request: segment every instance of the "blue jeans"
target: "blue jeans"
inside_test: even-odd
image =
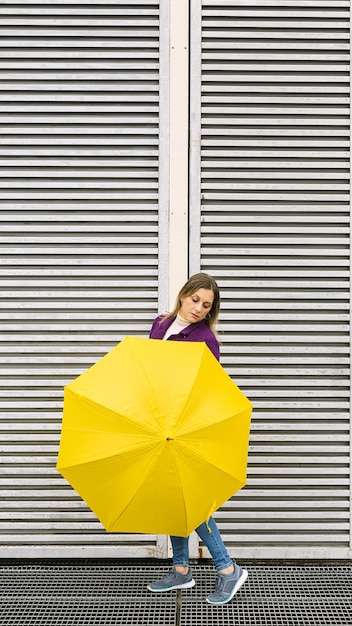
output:
[[[208,523],[204,522],[195,529],[197,533],[208,549],[214,561],[217,570],[221,570],[233,564],[233,561],[230,557],[220,535],[218,528],[214,519],[211,516]],[[189,537],[170,536],[173,550],[173,564],[179,566],[187,566],[189,559],[188,547]]]

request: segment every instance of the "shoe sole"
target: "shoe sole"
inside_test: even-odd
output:
[[[149,585],[147,585],[147,589],[152,592],[158,592],[156,593],[180,589],[187,589],[191,588],[195,586],[195,582],[196,581],[192,580],[189,582],[185,583],[168,587],[160,588],[153,588]]]
[[[222,601],[216,602],[212,601],[207,598],[206,600],[209,604],[216,605],[220,605],[225,604],[231,601],[234,596],[241,587],[246,581],[248,577],[248,572],[247,570],[243,570],[242,574],[229,597]]]

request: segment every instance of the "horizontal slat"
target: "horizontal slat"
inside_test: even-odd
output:
[[[278,62],[284,61],[288,64],[295,61],[306,62],[342,62],[348,62],[349,57],[348,52],[339,51],[332,54],[325,50],[321,52],[315,51],[311,53],[305,51],[300,52],[288,50],[267,51],[265,48],[260,51],[260,61],[263,62],[271,61]],[[224,61],[229,65],[231,63],[245,61],[247,66],[248,61],[258,61],[258,51],[252,52],[249,47],[246,51],[237,50],[236,52],[223,49],[221,51],[213,50],[207,53],[203,53],[202,57],[204,61],[204,68],[209,69],[208,61],[215,64],[218,60]],[[5,64],[4,67],[14,67],[13,63],[9,64]],[[217,67],[218,71],[221,68]]]
[[[309,237],[314,233],[318,235],[323,235],[328,233],[331,235],[339,235],[348,234],[348,228],[343,224],[339,227],[329,225],[324,223],[320,226],[313,226],[312,221],[308,224],[297,225],[293,222],[284,222],[276,227],[274,221],[270,227],[262,221],[249,223],[247,219],[247,224],[243,226],[240,222],[236,227],[236,234],[247,233],[254,233],[259,232],[263,235],[279,233],[287,235],[294,234],[296,235],[301,234]],[[211,233],[215,236],[218,234],[228,234],[228,228],[222,223],[214,220],[210,225],[204,224],[203,229],[204,234]],[[226,184],[222,183],[222,189],[226,188]],[[245,190],[247,187],[247,183],[243,183]],[[216,182],[213,187],[216,189]]]
[[[23,37],[3,37],[0,43],[0,50],[3,48],[12,48],[11,53],[12,59],[17,53],[23,57],[23,48],[27,48],[31,55],[36,55],[41,48],[46,48],[46,58],[51,58],[54,53],[52,48],[56,48],[56,54],[55,58],[60,58],[61,55],[65,56],[68,50],[72,50],[74,54],[79,58],[95,57],[105,57],[116,58],[115,52],[119,51],[121,54],[120,58],[126,57],[131,51],[135,51],[138,59],[143,50],[145,53],[145,58],[148,58],[149,49],[158,50],[158,40],[150,31],[150,39],[138,38],[129,40],[127,39],[113,39],[107,42],[103,37],[96,36],[86,40],[77,40],[71,37],[60,37],[60,49],[54,40],[50,38],[31,39],[26,37],[24,30]],[[103,46],[108,43],[109,51]],[[335,44],[343,49],[343,44]],[[326,43],[326,50],[330,46]]]
[[[297,530],[304,530],[306,524],[312,526],[315,524],[320,526],[319,521],[319,513],[316,511],[289,511],[285,510],[284,512],[280,511],[273,511],[272,513],[267,511],[262,511],[261,517],[267,529],[274,528],[276,529],[279,525],[276,520],[281,520],[286,523],[292,521],[290,530],[294,530],[297,523]],[[321,524],[321,528],[330,529],[335,520],[342,527],[346,530],[346,525],[341,521],[345,520],[348,524],[348,516],[344,511],[335,511],[324,512],[324,518],[325,522]],[[236,519],[245,523],[249,520],[253,520],[257,519],[258,515],[257,511],[242,512],[236,508]],[[225,511],[220,511],[216,513],[217,522],[222,530],[226,532],[228,525],[228,513]],[[239,525],[233,523],[233,527],[243,530],[243,524]],[[295,525],[294,520],[298,520]]]
[[[271,54],[270,58],[274,58],[276,52],[284,56],[285,59],[292,59],[292,53],[298,59],[301,49],[305,57],[308,53],[312,59],[319,58],[321,54],[328,52],[335,51],[340,52],[349,50],[348,44],[342,40],[317,42],[301,41],[272,41],[268,40],[264,42],[259,40],[257,41],[249,40],[251,41],[210,41],[204,38],[203,53],[203,58],[208,60],[214,58],[212,54],[215,50],[215,55],[227,61],[241,58],[241,53],[246,54],[246,58],[250,58],[257,59],[259,54],[261,59],[268,58],[268,53]],[[333,60],[335,57],[332,53],[327,58]],[[249,54],[247,57],[247,50]]]
[[[52,135],[53,145],[57,142],[57,134],[63,135],[60,140],[66,139],[71,146],[72,140],[71,134],[79,135],[84,145],[88,145],[97,134],[100,142],[103,146],[107,142],[116,139],[116,144],[129,142],[134,134],[145,141],[149,138],[152,142],[153,136],[157,134],[155,129],[145,129],[143,133],[139,127],[140,121],[135,119],[136,127],[131,126],[124,129],[118,128],[107,123],[104,125],[96,125],[93,129],[88,126],[81,126],[78,134],[78,128],[74,129],[66,125],[59,126],[51,129],[50,124],[32,127],[26,124],[8,125],[1,130],[4,136],[4,144],[13,145],[16,138],[17,144],[25,144],[36,139],[38,144],[45,142],[48,134]],[[149,122],[155,122],[155,120],[145,120],[145,125]],[[19,135],[15,138],[12,137],[13,132]],[[150,168],[152,163],[148,163]]]
[[[134,169],[139,167],[144,168],[147,173],[149,168],[155,168],[154,158],[142,157],[131,153],[127,159],[95,159],[88,157],[74,158],[59,158],[61,159],[39,157],[27,158],[23,157],[13,158],[0,158],[0,167],[28,167],[33,168],[39,166],[43,167],[44,171],[48,168],[52,169],[58,167],[65,168],[66,172],[70,168],[74,170],[81,167],[94,168],[97,173],[104,167],[112,168],[118,171],[122,163],[126,168],[131,167]],[[56,209],[69,209],[70,207],[66,205],[61,205],[53,207]],[[30,204],[24,203],[23,207],[30,207]],[[78,205],[79,208],[83,209],[85,205]],[[109,205],[105,205],[105,209],[109,209]],[[117,211],[122,207],[114,207]]]
[[[309,264],[314,257],[318,255],[324,249],[323,256],[328,258],[329,260],[334,257],[339,261],[346,257],[346,252],[343,248],[335,247],[324,247],[327,242],[325,240],[322,242],[316,242],[308,247],[296,247],[289,256],[294,259],[296,258]],[[224,258],[220,258],[218,263],[214,263],[215,265],[226,266],[226,257],[231,254],[232,258],[237,257],[244,259],[246,255],[255,258],[257,257],[256,250],[243,246],[233,249],[222,246],[221,241],[218,244],[218,250]],[[284,246],[278,242],[270,246],[265,243],[264,241],[266,256],[271,256],[274,260],[282,256],[286,257],[289,255],[282,255]],[[213,257],[218,256],[212,248],[204,246],[210,257],[213,262]]]
[[[261,25],[254,28],[238,28],[236,40],[241,39],[245,40],[248,39],[255,42],[263,40],[261,45],[265,46],[267,40],[271,41],[277,39],[286,41],[295,40],[302,41],[310,43],[313,39],[318,41],[333,40],[348,40],[348,28],[343,28],[334,30],[332,38],[331,31],[327,28],[315,28],[306,22],[305,28],[300,28],[286,29],[285,34],[283,39],[282,29],[278,28],[273,28],[273,23],[271,28],[261,23]],[[219,38],[219,31],[213,26],[206,25],[208,27],[204,30],[203,37],[205,47],[208,40],[212,41]],[[230,28],[221,30],[221,40],[229,39],[232,43],[234,39],[233,35],[234,29]],[[253,34],[253,30],[256,32]]]
[[[288,214],[278,216],[274,214],[270,215],[261,215],[258,219],[257,230],[266,229],[269,223],[272,228],[279,223],[281,228],[292,227],[303,232],[307,232],[311,235],[311,229],[320,234],[319,229],[317,232],[317,216],[313,215],[300,215],[299,220],[299,228],[297,225],[297,216]],[[337,220],[334,216],[326,215],[319,216],[318,228],[325,229],[328,224],[331,228],[335,226],[335,231],[343,232],[345,229],[345,224],[348,224],[348,213],[339,215]],[[236,231],[238,226],[243,228],[242,223],[246,224],[248,229],[251,230],[255,227],[248,224],[249,220],[247,215],[232,215],[226,215],[226,225],[232,225],[236,224]],[[204,216],[203,222],[205,230],[207,224],[216,229],[217,224],[221,224],[222,229],[225,230],[223,215],[215,215],[208,211]],[[290,257],[284,262],[290,265]],[[279,261],[275,259],[275,264]]]
[[[41,95],[54,100],[63,98],[61,92],[65,92],[65,97],[71,98],[70,92],[74,92],[82,101],[87,100],[102,99],[106,98],[110,100],[117,99],[123,94],[132,96],[136,92],[150,93],[151,101],[154,101],[153,93],[158,94],[158,83],[153,79],[153,75],[149,74],[139,80],[130,80],[128,75],[121,79],[118,92],[116,92],[116,85],[112,84],[108,81],[93,82],[88,80],[83,80],[79,82],[79,86],[74,82],[63,81],[57,80],[53,83],[41,79],[41,75],[34,80],[23,79],[17,83],[2,81],[0,85],[0,93],[3,91],[11,91],[11,95],[16,99],[20,96],[30,100],[39,98],[37,92]],[[51,40],[43,40],[43,46],[50,45],[58,46]],[[21,40],[16,40],[15,44],[28,46],[28,42]],[[8,96],[5,94],[1,94],[3,99]],[[144,42],[143,45],[148,45],[148,42]],[[95,45],[100,45],[99,40]],[[11,46],[11,41],[7,43]],[[151,79],[149,83],[147,79]]]
[[[69,9],[70,5],[75,5],[75,8],[82,4],[85,8],[92,4],[94,8],[97,8],[97,4],[96,0],[41,0],[40,4],[44,7],[47,5],[52,6],[58,6],[62,7],[65,6]],[[158,0],[129,0],[128,6],[132,7],[136,4],[138,8],[144,5],[159,7]],[[117,4],[121,5],[121,11],[128,10],[124,1],[118,0],[104,0],[104,6],[114,5],[115,8]],[[17,0],[3,0],[3,5],[7,5],[10,6],[18,4]],[[21,0],[21,5],[24,6],[33,4],[33,0]],[[308,0],[314,2],[315,0]],[[338,0],[340,3],[342,0]]]
[[[316,239],[312,233],[307,233],[301,232],[302,237],[298,237],[294,231],[290,234],[281,230],[281,234],[278,228],[278,234],[283,235],[278,239],[271,235],[270,232],[258,233],[257,237],[252,237],[253,233],[248,233],[244,232],[242,236],[236,232],[233,235],[229,234],[218,238],[205,235],[203,239],[203,245],[216,245],[219,240],[222,246],[231,244],[234,245],[243,243],[247,246],[251,245],[264,244],[267,246],[277,245],[283,247],[288,244],[295,245],[303,245],[307,246],[314,245],[321,247],[325,245],[333,244],[336,246],[347,244],[347,238],[342,236],[337,233],[329,237],[327,233],[321,234]],[[248,235],[244,240],[243,235]]]
[[[75,3],[76,6],[65,3],[60,4],[53,2],[51,6],[42,1],[39,7],[36,3],[25,3],[25,6],[20,6],[15,2],[13,7],[4,3],[0,10],[0,15],[11,15],[15,12],[17,16],[23,15],[27,16],[32,15],[37,15],[41,16],[54,14],[55,16],[63,14],[66,15],[72,15],[113,16],[146,16],[149,18],[153,15],[158,15],[158,3],[152,1],[148,3],[148,8],[143,8],[144,2],[139,2],[139,6],[133,7],[133,3],[127,5],[120,2],[114,3],[118,5],[117,7],[110,3],[110,6],[100,6],[96,4],[91,6],[87,2],[81,3],[79,2]],[[154,10],[152,7],[154,4]]]
[[[220,29],[224,28],[237,30],[238,35],[242,29],[278,29],[318,29],[329,28],[330,32],[339,29],[346,30],[346,25],[349,15],[347,10],[337,14],[332,11],[327,11],[313,12],[309,17],[306,11],[298,12],[300,11],[292,12],[289,16],[288,12],[275,12],[275,14],[261,13],[262,19],[259,19],[259,11],[255,13],[252,18],[242,14],[235,15],[233,11],[229,12],[227,20],[217,19],[216,21],[209,18],[206,19],[206,25],[208,29],[215,28]],[[288,19],[281,19],[286,17]]]
[[[138,547],[140,544],[149,543],[156,539],[156,535],[139,535],[135,534],[131,535],[103,532],[94,534],[90,532],[84,538],[82,530],[77,529],[76,534],[72,532],[59,534],[55,532],[49,533],[42,533],[39,528],[36,533],[30,532],[7,534],[0,534],[0,545],[11,546],[11,544],[22,545],[22,544],[37,545],[54,544],[59,546],[63,544],[73,547],[75,543],[83,545],[95,545],[98,547],[102,544],[115,544],[115,543],[132,545],[134,544]]]
[[[64,10],[64,14],[68,15],[66,18],[57,16],[61,13],[55,8],[55,13],[50,20],[50,9],[46,12],[41,10],[36,12],[32,17],[25,8],[23,15],[3,17],[1,21],[4,28],[11,26],[15,26],[19,28],[30,26],[50,26],[54,27],[77,26],[77,20],[69,18],[70,11]],[[124,27],[122,28],[132,27],[136,29],[143,26],[154,27],[158,26],[157,11],[150,12],[149,8],[145,13],[145,19],[136,19],[139,15],[143,16],[143,9],[139,10],[131,10],[130,15],[127,14],[127,19],[123,19],[119,6],[116,13],[109,9],[108,18],[104,15],[94,14],[94,24],[97,28],[105,26],[112,27]],[[80,27],[91,26],[93,19],[84,19],[85,14],[84,13],[79,21]],[[128,17],[134,17],[134,19],[128,19]]]
[[[213,105],[203,106],[203,113],[206,115],[239,115],[243,114],[250,115],[285,115],[288,122],[290,117],[302,115],[303,116],[310,115],[313,111],[315,115],[330,116],[338,116],[347,115],[348,111],[343,103],[339,106],[321,106],[321,103],[317,104],[311,103],[311,106],[303,102],[301,106],[290,106],[289,109],[280,103],[276,106],[259,106],[256,104],[247,104],[245,107],[240,104],[235,103],[231,106],[217,106],[218,103],[214,103]]]
[[[102,332],[98,334],[94,334],[92,328],[84,333],[82,332],[72,331],[72,333],[44,333],[42,340],[52,344],[60,343],[67,341],[78,348],[83,343],[95,345],[102,343],[110,344],[111,349],[128,334],[131,335],[146,336],[150,329],[150,323],[138,326],[134,329],[130,328],[125,332],[125,324],[116,332],[112,334],[107,332]],[[21,343],[26,342],[38,343],[38,332],[32,334],[28,333],[21,333],[18,331],[12,335],[7,334],[0,334],[0,341],[11,344],[16,341]],[[56,369],[49,373],[56,374],[65,373],[64,369],[61,373]],[[26,373],[19,370],[19,375]],[[157,299],[155,299],[155,308],[157,305]],[[41,371],[37,374],[44,374],[45,372]],[[78,370],[74,375],[81,373]],[[34,376],[37,373],[33,372]]]
[[[41,179],[40,181],[34,180],[17,179],[9,181],[2,181],[0,178],[0,189],[21,189],[25,187],[28,190],[40,188],[41,189],[51,189],[68,190],[77,188],[77,182],[69,179],[63,181],[55,180],[46,181],[45,179]],[[85,190],[87,189],[100,190],[121,189],[126,190],[130,184],[127,180],[117,181],[111,179],[107,181],[101,181],[98,179],[89,181],[81,180],[80,183],[80,189]],[[136,190],[137,195],[142,188],[148,190],[157,188],[157,181],[139,181],[133,181],[133,189]],[[344,189],[344,186],[336,184],[334,187]],[[307,188],[314,188],[314,185],[307,185]],[[133,197],[133,191],[130,195]]]
[[[158,76],[157,68],[156,64],[146,70],[141,63],[136,66],[133,72],[129,71],[128,62],[118,68],[103,69],[83,68],[82,65],[76,71],[72,71],[72,68],[51,70],[48,68],[35,71],[19,67],[5,70],[0,69],[0,79],[5,81],[12,80],[18,80],[21,85],[23,80],[25,85],[30,86],[30,81],[47,80],[68,81],[72,81],[77,90],[77,79],[81,79],[84,81],[132,81],[151,81],[157,82]],[[41,36],[46,33],[40,32],[36,34]],[[80,36],[84,36],[84,32],[80,32]],[[0,28],[0,34],[4,31]],[[115,36],[114,32],[111,36]]]
[[[157,71],[158,66],[157,55],[151,53],[146,50],[146,54],[139,59],[134,57],[132,62],[129,54],[125,59],[121,58],[108,60],[103,58],[99,59],[94,58],[94,60],[90,59],[84,64],[84,60],[77,56],[78,61],[74,58],[66,61],[61,59],[51,60],[46,61],[33,59],[28,55],[23,60],[19,58],[15,60],[7,61],[2,61],[2,69],[5,75],[7,70],[22,70],[26,69],[35,70],[48,70],[52,71],[61,70],[74,70],[83,71],[87,69],[92,70],[101,70],[105,72],[112,70],[117,70],[142,71],[145,69]]]
[[[235,158],[244,157],[247,159],[254,156],[255,159],[262,157],[266,159],[294,159],[294,163],[297,167],[297,159],[303,158],[306,162],[309,158],[312,165],[314,159],[339,159],[343,161],[348,158],[349,154],[347,150],[343,149],[338,150],[334,149],[326,150],[310,150],[306,149],[284,150],[280,149],[272,150],[269,146],[265,149],[248,150],[248,148],[231,148],[226,150],[219,146],[215,149],[209,147],[203,150],[203,156],[208,159],[211,158],[213,159],[219,157],[222,159],[227,158]]]
[[[55,24],[55,20],[47,20],[47,24],[40,25],[38,19],[38,25],[32,24],[6,24],[2,24],[0,31],[1,37],[25,37],[31,39],[37,37],[52,37],[55,33],[55,37],[74,38],[78,40],[83,37],[102,38],[102,47],[105,39],[126,37],[126,29],[122,26],[128,26],[128,36],[143,40],[145,38],[157,38],[157,33],[155,29],[157,22],[147,25],[142,22],[137,26],[131,23],[120,24],[115,21],[115,24],[99,24],[99,31],[97,23],[92,26],[92,20],[87,20],[86,25],[77,26],[77,20],[72,20],[64,25]]]
[[[118,107],[114,106],[108,107],[104,110],[104,106],[94,108],[86,106],[72,107],[71,112],[67,106],[63,107],[57,107],[58,110],[63,110],[63,115],[50,115],[53,109],[48,106],[45,111],[43,107],[37,107],[36,113],[45,114],[45,118],[41,119],[47,124],[71,124],[75,123],[82,124],[122,124],[128,128],[124,131],[127,135],[130,124],[157,124],[157,115],[147,115],[147,113],[157,113],[157,106],[144,107],[142,111],[140,107],[135,107],[135,113],[141,113],[140,117],[134,117],[130,115],[132,107],[125,104]],[[13,124],[36,123],[37,119],[33,114],[29,105],[24,111],[22,107],[14,107],[13,114],[10,118],[0,114],[0,123],[5,123],[9,121]],[[109,116],[97,116],[93,113],[113,113]],[[149,134],[154,135],[158,135],[156,125]],[[139,130],[141,136],[147,133],[142,129]],[[81,115],[74,115],[78,108]],[[19,112],[23,112],[23,116],[15,114]],[[125,116],[118,114],[127,112]],[[90,115],[83,115],[86,113],[90,113]],[[12,137],[8,137],[9,142]],[[21,141],[25,140],[22,136]]]
[[[315,543],[320,546],[325,543],[328,545],[335,543],[341,543],[343,535],[347,547],[348,545],[348,532],[341,534],[325,533],[321,531],[312,531],[310,535],[307,531],[299,533],[296,531],[291,534],[288,531],[287,533],[269,532],[267,538],[265,535],[263,530],[263,533],[244,533],[241,537],[243,543],[247,544],[266,543],[266,545],[269,541],[273,548],[278,544],[286,544],[291,542],[295,545]],[[239,538],[237,533],[231,534],[229,531],[224,537],[226,542],[234,542],[237,546]]]
[[[311,72],[292,74],[288,77],[287,72],[282,70],[274,72],[274,68],[266,69],[266,73],[260,72],[259,67],[257,72],[251,72],[242,68],[241,72],[230,70],[225,65],[221,74],[221,83],[230,83],[233,87],[238,82],[240,83],[249,81],[252,85],[256,83],[262,84],[283,82],[285,86],[298,83],[302,85],[313,83],[322,83],[326,82],[326,76],[322,76],[321,73],[315,73]],[[339,84],[348,83],[348,74],[344,71],[333,76],[329,74],[329,82],[333,85],[337,83]],[[219,83],[219,77],[218,73],[207,72],[205,76],[206,83]],[[261,34],[256,31],[256,37]],[[205,94],[205,88],[201,91]],[[271,38],[272,33],[269,34]]]
[[[324,507],[324,503],[318,500],[310,499],[284,500],[280,503],[277,499],[268,497],[266,501],[268,507],[264,507],[262,499],[248,499],[241,502],[237,497],[230,500],[223,505],[220,510],[215,513],[216,518],[220,520],[224,516],[229,516],[232,512],[237,514],[241,517],[248,514],[248,519],[258,516],[258,507],[263,515],[263,519],[270,517],[275,518],[284,518],[288,519],[292,516],[310,517],[319,518]],[[329,510],[324,510],[324,518],[337,517],[344,517],[346,513],[345,503],[341,499],[336,499],[332,504]],[[55,506],[58,506],[58,501]]]
[[[108,148],[102,147],[94,148],[96,149],[81,147],[77,144],[77,146],[49,147],[43,148],[37,146],[29,148],[21,146],[13,148],[0,148],[0,156],[6,156],[17,155],[22,156],[27,155],[32,156],[51,156],[74,157],[78,156],[99,157],[119,157],[130,156],[131,149],[118,147],[119,148],[112,147]],[[139,147],[133,150],[134,156],[149,157],[157,157],[157,148],[148,147],[151,142],[147,142],[147,147]]]
[[[244,10],[248,7],[248,10],[252,10],[256,13],[257,7],[268,7],[273,10],[273,9],[278,8],[283,9],[287,7],[292,7],[296,9],[299,7],[307,8],[312,7],[317,7],[320,11],[324,8],[328,9],[342,7],[347,8],[349,5],[348,0],[256,0],[252,3],[248,2],[248,6],[244,5],[243,0],[222,0],[221,7],[225,8],[229,5],[233,10],[237,7]],[[208,6],[214,7],[214,0],[203,0],[203,7],[205,12]],[[64,0],[65,2],[71,2],[74,0]],[[10,2],[13,0],[6,0],[6,2]],[[44,0],[47,2],[50,0]],[[93,0],[89,0],[90,3]]]
[[[314,6],[307,4],[301,7],[300,4],[288,6],[284,3],[280,1],[266,6],[255,3],[248,3],[244,6],[233,6],[229,7],[225,4],[217,8],[216,15],[217,25],[222,26],[224,24],[220,21],[223,17],[230,18],[252,17],[253,19],[269,17],[273,19],[272,25],[276,24],[275,18],[285,17],[289,18],[304,17],[308,20],[315,17],[322,18],[343,18],[348,19],[348,13],[346,5],[335,6],[335,4],[323,2],[319,5]],[[203,14],[204,20],[208,24],[210,19],[214,16],[214,8],[207,9],[207,2],[203,7]],[[225,25],[231,24],[229,19]]]
[[[265,141],[260,137],[266,137],[271,143],[273,137],[286,137],[288,142],[298,141],[297,137],[305,138],[311,142],[313,136],[315,141],[322,140],[321,138],[326,137],[333,138],[334,136],[341,137],[348,136],[348,128],[342,128],[322,129],[319,127],[312,129],[304,127],[303,129],[297,128],[293,129],[281,128],[274,129],[262,128],[244,128],[240,127],[228,128],[230,127],[220,128],[217,126],[216,130],[209,130],[205,127],[203,131],[203,136],[216,136],[219,141],[219,135],[223,134],[222,144],[225,145],[226,140],[230,140],[231,136],[237,139],[241,138],[241,143],[246,141],[245,137],[254,136],[258,142],[256,145],[260,145],[260,141]],[[208,145],[209,140],[205,140],[204,145]],[[335,145],[328,143],[333,147]]]
[[[158,51],[155,45],[152,50],[145,49],[141,46],[129,50],[103,51],[92,50],[90,51],[82,50],[82,51],[60,49],[54,51],[46,50],[45,57],[54,60],[50,67],[58,66],[59,59],[69,59],[69,67],[72,67],[73,59],[80,59],[83,65],[83,59],[95,59],[89,63],[90,67],[96,67],[100,60],[108,59],[107,65],[103,64],[104,69],[110,66],[114,59],[118,59],[120,67],[123,60],[130,59],[134,61],[138,59],[148,60],[151,59],[158,59]],[[11,50],[11,59],[25,59],[24,65],[33,67],[37,66],[32,62],[38,58],[42,59],[43,55],[42,51],[38,51],[28,46],[27,50]],[[3,68],[22,66],[23,65],[12,60],[11,62],[4,63]],[[2,52],[0,47],[0,58],[9,59],[9,53]],[[48,63],[43,67],[49,67]],[[134,68],[134,64],[132,64],[132,69]]]

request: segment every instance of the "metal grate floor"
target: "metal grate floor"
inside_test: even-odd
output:
[[[190,590],[160,594],[152,594],[146,590],[147,583],[162,576],[169,567],[169,562],[150,560],[45,560],[0,560],[0,624],[6,626],[102,626],[118,625],[139,626],[231,626],[239,624],[252,626],[352,626],[352,563],[294,564],[271,563],[245,565],[249,572],[249,579],[231,603],[218,608],[205,603],[205,597],[213,588],[215,573],[213,566],[207,561],[193,564],[196,586]]]

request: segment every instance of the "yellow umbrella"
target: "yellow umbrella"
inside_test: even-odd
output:
[[[131,532],[187,536],[246,483],[246,470],[251,408],[251,403],[233,382],[205,344],[201,342],[180,342],[127,337],[123,341],[65,388],[62,429],[57,469],[83,498],[109,532]]]

